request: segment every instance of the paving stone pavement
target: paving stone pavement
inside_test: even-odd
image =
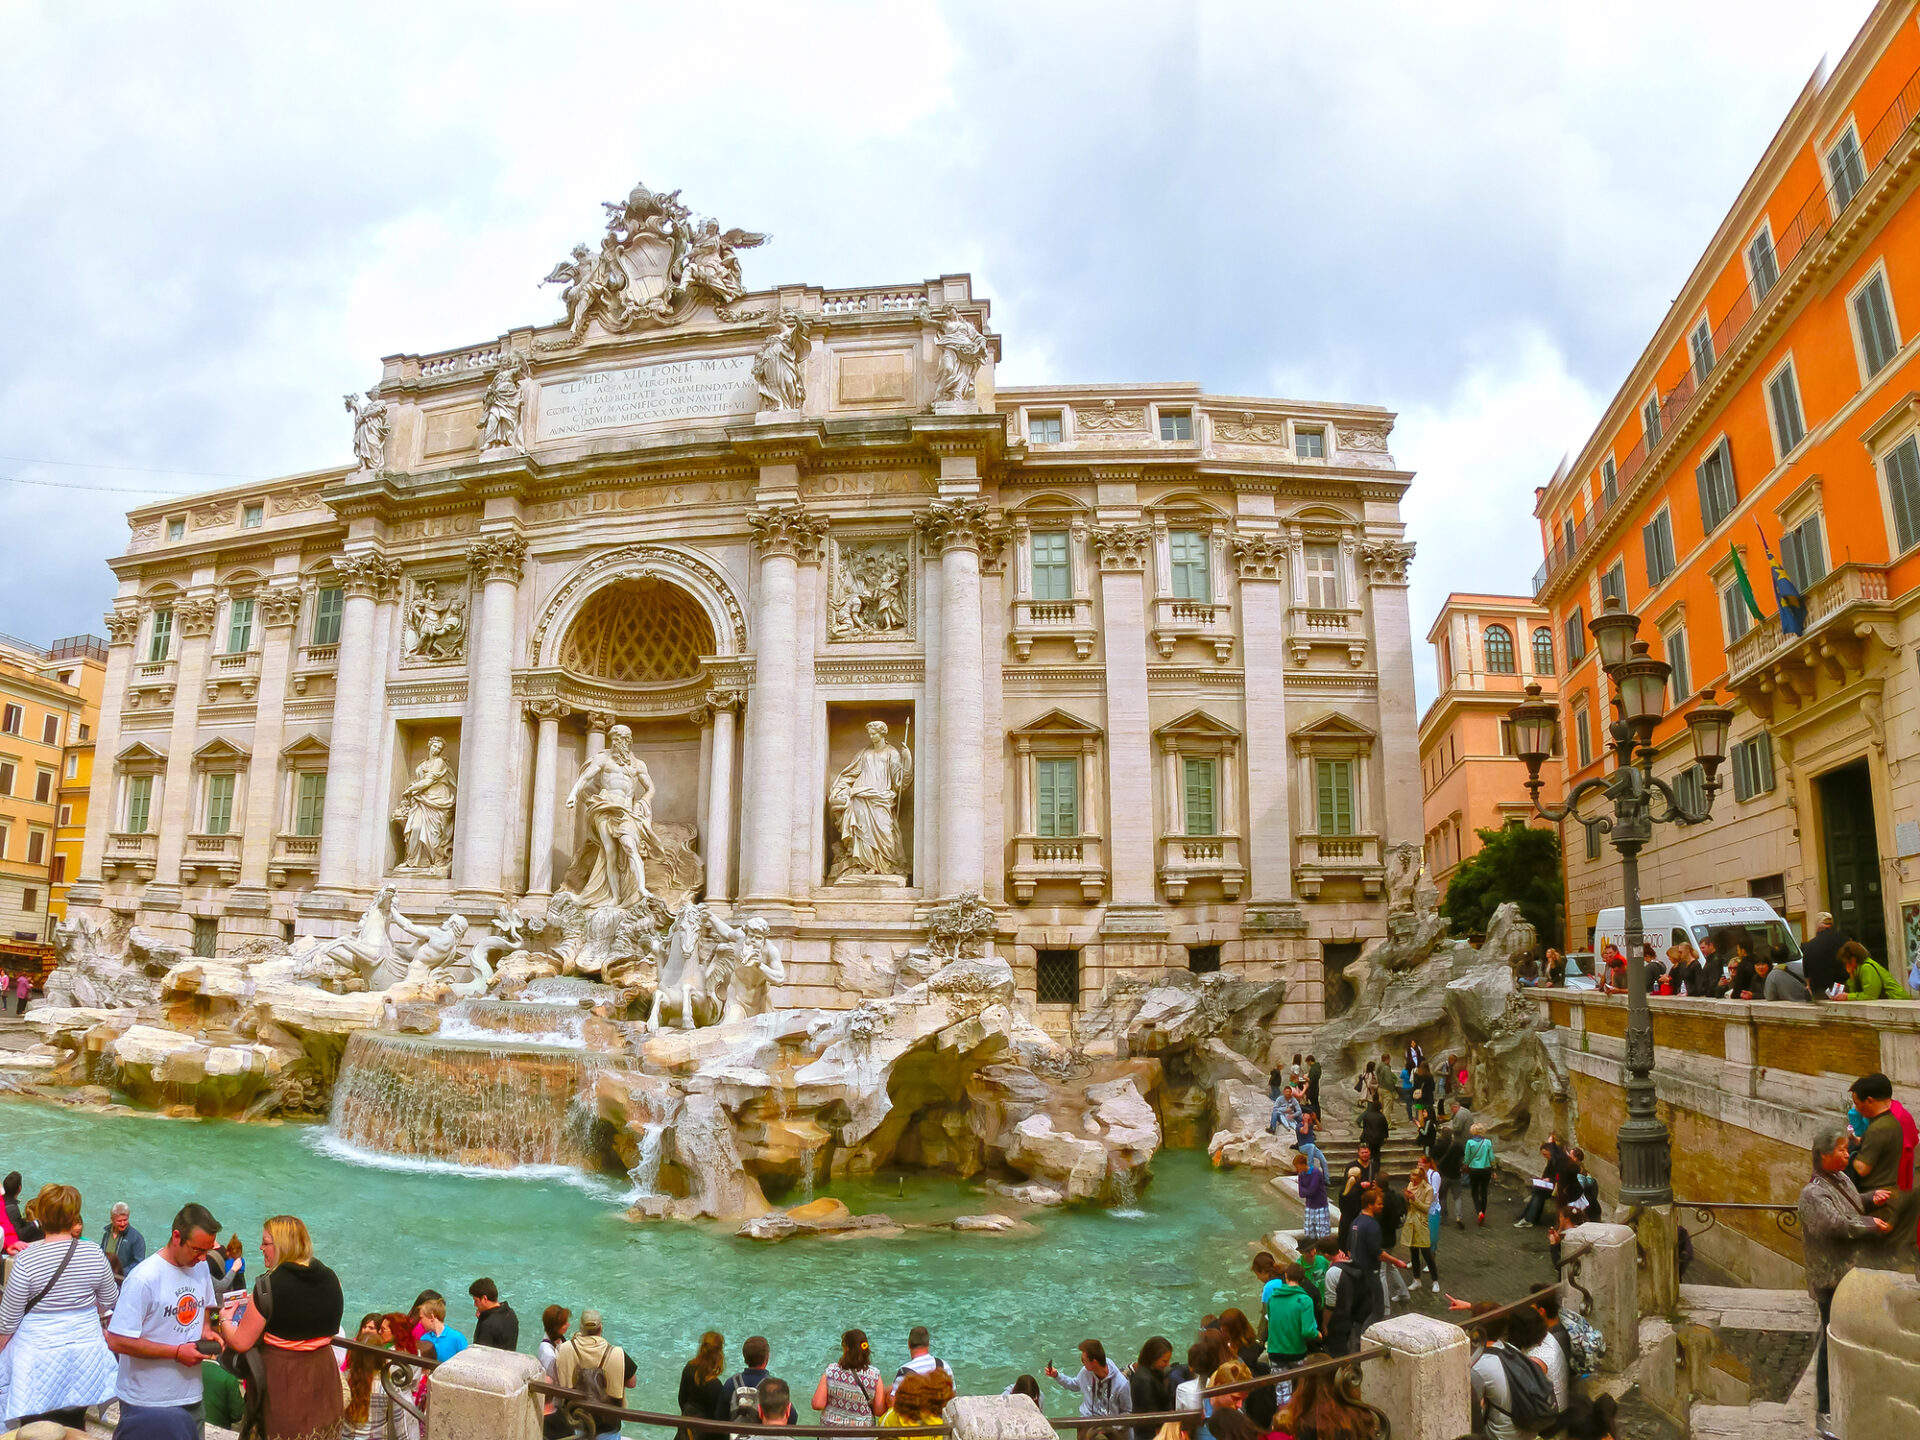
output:
[[[1434,1294],[1423,1267],[1420,1287],[1410,1307],[1395,1306],[1396,1314],[1408,1308],[1424,1314],[1446,1315],[1446,1294],[1468,1301],[1508,1302],[1557,1279],[1550,1259],[1546,1228],[1512,1228],[1527,1200],[1519,1185],[1504,1185],[1497,1180],[1492,1188],[1485,1227],[1478,1226],[1470,1212],[1463,1231],[1450,1221],[1444,1223],[1435,1255],[1441,1279],[1441,1294]],[[1402,1260],[1408,1259],[1405,1247],[1397,1247],[1393,1253]]]

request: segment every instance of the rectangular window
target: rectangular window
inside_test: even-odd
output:
[[[1675,707],[1692,695],[1689,648],[1685,628],[1681,626],[1666,632],[1663,638],[1667,663],[1671,666],[1669,694]]]
[[[343,591],[337,587],[320,588],[316,593],[311,643],[315,645],[329,645],[338,643],[343,612]]]
[[[126,832],[132,834],[141,834],[147,832],[154,777],[146,775],[129,777],[126,823]]]
[[[1564,622],[1565,648],[1569,670],[1585,657],[1587,645],[1587,631],[1582,607],[1576,605]]]
[[[1726,586],[1721,595],[1726,644],[1731,645],[1746,634],[1751,627],[1751,618],[1737,583]]]
[[[254,601],[250,598],[243,597],[232,600],[230,607],[227,653],[232,654],[244,653],[250,648],[251,632],[254,610]]]
[[[1175,598],[1203,602],[1211,601],[1207,535],[1202,532],[1190,530],[1174,530],[1169,537],[1173,594]]]
[[[1303,551],[1307,604],[1312,609],[1339,609],[1343,604],[1339,570],[1340,559],[1338,545],[1320,543],[1304,545]]]
[[[1748,266],[1756,299],[1764,298],[1778,281],[1779,275],[1771,234],[1764,227],[1750,243],[1747,250]]]
[[[1803,594],[1826,573],[1821,517],[1816,513],[1782,535],[1781,559],[1789,575]]]
[[[169,657],[173,624],[173,613],[169,607],[153,611],[149,648],[149,663],[162,663]]]
[[[1562,549],[1564,555],[1570,556],[1575,548],[1575,525],[1573,519],[1569,516],[1562,519]]]
[[[1662,435],[1660,406],[1657,388],[1643,403],[1642,410],[1643,425],[1649,453],[1658,443]]]
[[[167,540],[172,541],[177,541],[183,538],[186,524],[184,517],[170,518],[167,522]]]
[[[1696,469],[1696,478],[1703,532],[1710,533],[1730,515],[1737,502],[1737,493],[1731,463],[1730,448],[1725,437],[1709,452]]]
[[[1315,458],[1324,458],[1325,450],[1324,430],[1316,429],[1295,429],[1295,445],[1296,457],[1300,459]]]
[[[1512,756],[1514,752],[1513,722],[1509,719],[1502,718],[1499,723],[1500,745],[1500,755],[1505,756]]]
[[[38,889],[33,888],[23,888],[22,895],[22,912],[32,913],[37,910],[39,899]]]
[[[1188,949],[1189,969],[1191,973],[1198,974],[1217,973],[1220,969],[1220,947],[1216,945],[1193,946]]]
[[[1899,548],[1903,552],[1920,542],[1920,441],[1911,436],[1890,454],[1885,463],[1885,475],[1892,505]]]
[[[1744,802],[1760,794],[1771,792],[1774,788],[1773,764],[1770,734],[1764,731],[1748,739],[1738,742],[1732,748],[1732,756],[1734,777],[1733,786],[1736,801]]]
[[[1078,950],[1043,949],[1036,951],[1036,1000],[1043,1004],[1076,1004],[1079,999],[1080,957]]]
[[[65,774],[67,779],[77,779],[79,766],[79,756],[77,752],[66,756]]]
[[[34,796],[35,803],[47,804],[52,802],[55,777],[54,771],[49,770],[41,770],[37,772]]]
[[[1061,442],[1063,437],[1062,418],[1059,414],[1042,415],[1035,414],[1029,416],[1029,442],[1036,444],[1056,444]]]
[[[1779,459],[1783,459],[1801,443],[1806,433],[1794,369],[1790,361],[1766,385]]]
[[[1215,765],[1211,758],[1183,757],[1185,833],[1191,836],[1210,836],[1218,833],[1215,800]]]
[[[1852,302],[1857,331],[1869,378],[1876,375],[1892,361],[1899,348],[1899,342],[1893,319],[1884,275],[1877,274],[1855,294]]]
[[[1071,580],[1067,532],[1037,532],[1032,537],[1032,586],[1034,600],[1063,601],[1071,598]]]
[[[1159,416],[1159,425],[1160,437],[1163,441],[1190,441],[1192,437],[1192,424],[1191,413],[1186,411],[1160,411]]]
[[[51,870],[51,882],[56,885],[65,883],[66,879],[67,856],[63,853],[57,853],[53,858]]]
[[[320,835],[324,809],[326,772],[306,772],[299,776],[294,834],[305,837]]]
[[[1601,857],[1601,835],[1597,825],[1584,823],[1586,860],[1595,861]]]
[[[219,926],[217,918],[207,917],[194,917],[193,922],[192,953],[195,957],[210,958],[216,956]]]
[[[1704,807],[1704,772],[1696,762],[1675,775],[1671,785],[1683,809],[1697,813]]]
[[[1592,763],[1593,755],[1593,747],[1589,711],[1587,705],[1583,704],[1574,708],[1574,728],[1576,744],[1576,755],[1579,766],[1583,768]]]
[[[1675,558],[1671,527],[1670,511],[1662,509],[1642,531],[1648,585],[1652,587],[1664,580],[1675,569]]]
[[[72,805],[61,805],[58,812],[58,824],[62,827],[69,827],[72,823]]]
[[[1316,765],[1316,778],[1318,834],[1331,836],[1350,835],[1354,833],[1353,762],[1348,760],[1317,760]]]
[[[0,762],[0,796],[12,796],[15,774],[15,765],[7,762]]]
[[[46,843],[46,833],[41,831],[30,830],[27,851],[27,863],[37,865],[45,863]]]
[[[1619,560],[1600,577],[1600,589],[1603,601],[1609,597],[1618,598],[1624,607],[1627,600],[1624,560]]]
[[[9,836],[9,827],[0,824],[0,859],[6,859]]]
[[[235,782],[234,774],[214,774],[207,777],[206,833],[210,835],[226,835],[231,827]]]
[[[1863,157],[1855,131],[1850,126],[1827,152],[1827,165],[1833,196],[1833,209],[1836,216],[1842,211],[1865,184],[1866,175]]]
[[[90,728],[87,723],[83,722],[77,726],[77,743],[86,743],[90,737]]]
[[[9,734],[17,735],[21,733],[23,721],[23,708],[16,704],[6,704],[0,714],[0,729]]]
[[[1610,455],[1603,462],[1601,469],[1602,491],[1602,506],[1609,507],[1616,502],[1618,494],[1617,483],[1617,468],[1613,459]]]
[[[1077,790],[1079,759],[1075,758],[1040,758],[1035,763],[1036,835],[1049,838],[1071,837],[1080,834],[1077,807]]]
[[[1689,341],[1696,381],[1703,379],[1713,368],[1715,361],[1712,330],[1709,320],[1703,317],[1691,333]]]
[[[242,528],[256,528],[262,525],[264,516],[264,507],[262,503],[254,503],[243,506],[242,517]]]
[[[60,743],[60,726],[61,716],[50,713],[43,718],[42,737],[42,744],[54,745]]]

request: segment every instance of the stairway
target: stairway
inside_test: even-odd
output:
[[[1322,1121],[1316,1136],[1316,1142],[1328,1158],[1329,1176],[1336,1189],[1347,1168],[1356,1162],[1359,1141],[1358,1112],[1350,1090],[1344,1093],[1327,1091],[1322,1087]],[[1422,1152],[1415,1127],[1405,1119],[1404,1108],[1387,1115],[1391,1129],[1380,1158],[1385,1176],[1397,1185],[1404,1185]]]

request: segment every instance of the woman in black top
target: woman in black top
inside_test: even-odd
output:
[[[702,1334],[697,1355],[684,1366],[678,1389],[678,1408],[681,1415],[708,1419],[720,1419],[723,1391],[721,1373],[725,1364],[724,1338],[719,1332],[709,1331]],[[676,1440],[715,1440],[724,1432],[703,1428],[685,1427],[676,1432]]]
[[[1431,1117],[1434,1113],[1437,1083],[1429,1064],[1423,1058],[1415,1073],[1414,1093],[1416,1106],[1424,1106]]]
[[[250,1300],[245,1299],[220,1322],[221,1335],[235,1351],[257,1353],[250,1405],[265,1384],[261,1434],[268,1440],[301,1440],[334,1433],[342,1423],[343,1407],[339,1370],[332,1354],[332,1342],[342,1326],[343,1296],[337,1274],[314,1258],[308,1228],[295,1216],[271,1216],[263,1225],[261,1252],[267,1271],[256,1284]]]
[[[1369,1146],[1377,1157],[1389,1135],[1389,1125],[1378,1099],[1370,1100],[1361,1117],[1359,1129],[1361,1142]]]
[[[1127,1370],[1133,1413],[1146,1414],[1170,1412],[1174,1409],[1174,1388],[1170,1377],[1172,1345],[1166,1337],[1154,1336],[1143,1344],[1136,1363]],[[1160,1427],[1156,1423],[1134,1427],[1134,1440],[1150,1440]]]

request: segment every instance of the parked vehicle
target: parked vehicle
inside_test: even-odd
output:
[[[1597,989],[1594,957],[1591,951],[1569,952],[1565,957],[1566,967],[1563,989],[1590,991]]]
[[[1790,927],[1766,901],[1751,897],[1730,897],[1642,904],[1642,939],[1651,940],[1663,957],[1668,947],[1679,942],[1697,946],[1710,935],[1723,930],[1746,934],[1764,944],[1777,964],[1800,961],[1800,945]],[[1616,946],[1625,954],[1628,950],[1623,907],[1611,907],[1600,911],[1594,933],[1595,952],[1603,952],[1608,943]],[[1722,958],[1730,965],[1734,957],[1730,953]]]

